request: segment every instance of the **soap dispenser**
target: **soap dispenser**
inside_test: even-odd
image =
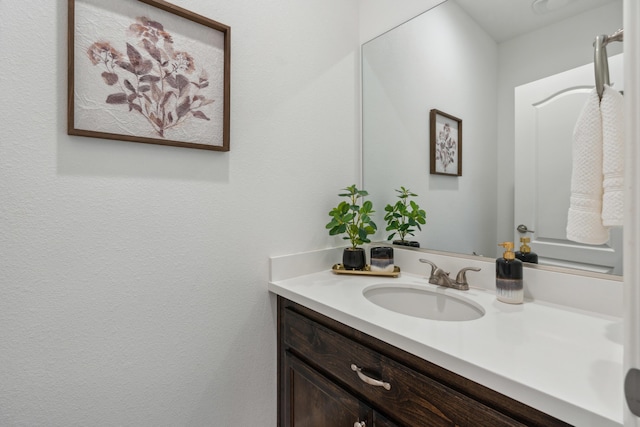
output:
[[[513,250],[514,246],[513,242],[503,242],[498,245],[503,246],[505,250],[503,257],[496,260],[496,296],[499,301],[512,304],[519,304],[523,303],[524,292],[523,289],[523,271],[522,262],[516,258]]]
[[[538,264],[538,256],[536,253],[532,252],[530,246],[527,244],[531,242],[529,237],[520,237],[521,246],[519,251],[515,252],[515,257],[523,262],[533,263]]]

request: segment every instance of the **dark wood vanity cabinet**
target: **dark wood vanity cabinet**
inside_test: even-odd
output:
[[[387,420],[357,398],[288,352],[284,356],[285,378],[284,395],[288,397],[286,404],[287,410],[283,412],[280,425],[303,427],[344,426],[367,426],[392,427],[397,425]]]
[[[284,298],[278,296],[278,427],[327,427],[474,426],[568,426],[568,424],[460,376]]]

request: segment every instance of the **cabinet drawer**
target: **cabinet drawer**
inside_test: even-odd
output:
[[[392,414],[397,421],[410,426],[477,426],[481,425],[494,426],[519,426],[523,424],[393,360],[351,340],[295,312],[285,309],[282,336],[284,346],[290,351],[318,370],[369,402],[373,406],[388,414]],[[381,386],[371,385],[362,380],[352,365],[358,366],[362,375],[390,384],[388,390]]]

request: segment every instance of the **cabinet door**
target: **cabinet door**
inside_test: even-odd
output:
[[[399,427],[399,425],[393,423],[378,413],[374,411],[373,416],[373,426],[376,427]]]
[[[373,426],[373,418],[371,409],[354,397],[333,383],[289,353],[285,351],[284,370],[284,377],[283,410],[281,414],[281,427],[353,427],[356,422],[364,422],[367,427]],[[381,424],[381,426],[393,426],[390,424]]]

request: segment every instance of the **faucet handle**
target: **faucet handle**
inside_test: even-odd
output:
[[[429,277],[429,283],[438,285],[442,285],[444,280],[448,280],[449,273],[436,266],[436,264],[428,260],[424,259],[419,259],[420,262],[429,264],[431,267],[431,271]]]
[[[431,273],[429,273],[429,278],[433,277],[433,274],[438,268],[439,267],[427,259],[421,258],[420,257],[420,262],[427,264],[429,264],[431,267]]]
[[[429,264],[431,266],[431,270],[429,275],[429,279],[430,283],[434,278],[435,280],[435,272],[439,270],[439,269],[436,265],[436,264],[426,259],[419,259],[420,262]]]
[[[468,284],[466,276],[466,272],[469,271],[477,271],[475,272],[481,271],[481,269],[476,267],[468,267],[460,270],[457,275],[456,280],[456,284],[464,286],[468,289],[469,284]]]
[[[426,263],[432,266],[432,269],[436,269],[437,268],[436,264],[426,259],[422,259],[422,258],[418,260],[422,263]]]

